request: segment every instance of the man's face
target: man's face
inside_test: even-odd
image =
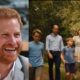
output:
[[[54,34],[58,34],[59,30],[59,29],[58,25],[54,25],[52,30]]]
[[[11,19],[7,19],[3,18],[5,19],[0,19],[0,62],[4,62],[6,63],[10,62],[8,63],[15,61],[20,51],[21,47],[21,38],[20,25],[17,20],[16,18]]]

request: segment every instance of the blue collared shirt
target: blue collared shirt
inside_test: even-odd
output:
[[[29,43],[29,60],[32,66],[32,67],[36,67],[44,65],[43,64],[43,56],[44,44],[41,42],[36,43],[33,41]]]
[[[52,33],[46,37],[46,50],[58,51],[62,51],[64,46],[63,43],[62,37],[60,35],[56,35],[56,36]]]
[[[64,58],[67,62],[68,63],[75,63],[74,55],[75,49],[74,47],[67,47],[66,45],[63,49]]]

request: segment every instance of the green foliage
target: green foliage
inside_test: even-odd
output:
[[[51,32],[51,28],[53,24],[59,24],[60,28],[60,32],[63,37],[65,38],[71,35],[75,35],[75,34],[74,32],[78,29],[80,29],[80,2],[78,1],[67,0],[63,1],[65,0],[58,1],[52,0],[48,1],[50,0],[46,1],[45,0],[43,1],[39,1],[41,0],[36,1],[32,0],[34,1],[30,1],[30,35],[32,31],[32,30],[36,28],[38,28],[42,30],[44,38],[45,40],[46,35],[47,35]]]

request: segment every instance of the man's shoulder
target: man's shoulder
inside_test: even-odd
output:
[[[29,74],[29,62],[28,58],[25,57],[20,55],[19,58],[20,61],[22,66],[22,70],[24,74],[24,79],[27,80],[28,80],[29,76],[28,72]]]
[[[26,57],[20,55],[19,58],[20,60],[28,64],[29,63],[29,59]]]
[[[62,36],[58,34],[58,37],[62,39]]]
[[[48,35],[47,34],[47,38],[48,38],[52,37],[52,33]],[[57,36],[60,38],[62,38],[62,36],[58,34]]]
[[[23,59],[29,60],[28,59],[28,58],[24,56],[20,55],[19,57]]]
[[[23,56],[19,55],[15,62],[16,67],[19,69],[23,68],[24,69],[26,70],[24,71],[28,71],[29,67],[29,59]]]
[[[48,38],[50,38],[52,34],[48,34],[47,37]]]
[[[26,66],[27,69],[29,66],[29,59],[23,56],[19,55],[16,61],[15,62],[17,67],[20,68]]]

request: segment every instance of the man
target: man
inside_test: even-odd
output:
[[[22,43],[20,42],[22,42],[21,39],[21,29],[22,25],[20,16],[14,9],[6,8],[0,8],[0,80],[28,80],[28,59],[24,57],[19,55],[19,54],[21,50]]]
[[[63,47],[63,42],[62,37],[58,34],[59,30],[59,29],[58,25],[53,25],[52,32],[51,34],[47,36],[46,41],[46,48],[48,55],[49,71],[49,80],[54,80],[53,75],[53,62],[55,65],[55,80],[60,80],[60,68],[61,58],[60,57],[61,51]]]

